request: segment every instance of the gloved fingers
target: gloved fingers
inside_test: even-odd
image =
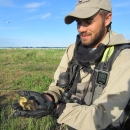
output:
[[[31,111],[29,114],[29,116],[37,119],[43,117],[44,117],[50,114],[50,111],[49,111],[45,109],[39,109],[41,110]]]
[[[18,91],[18,93],[19,95],[24,97],[28,97],[28,98],[32,96],[36,96],[38,93],[39,92],[29,91]]]
[[[22,110],[23,109],[21,105],[18,103],[14,103],[13,105],[12,103],[12,108],[15,110]]]
[[[22,110],[16,110],[13,115],[15,117],[19,117],[19,116],[23,117],[32,118],[36,118],[36,119],[49,115],[49,112],[45,110],[36,110],[32,111]]]
[[[25,117],[29,117],[29,111],[23,110],[16,110],[13,114],[14,117],[19,117],[20,116]]]
[[[18,93],[19,95],[27,98],[33,100],[39,104],[37,105],[42,104],[44,104],[47,100],[48,99],[44,96],[45,95],[38,92],[32,91],[18,91]]]

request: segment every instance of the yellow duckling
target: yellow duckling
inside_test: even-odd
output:
[[[23,108],[23,110],[36,110],[38,108],[38,104],[35,102],[33,101],[35,100],[30,100],[24,97],[20,97],[19,103]]]

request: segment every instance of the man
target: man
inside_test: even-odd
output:
[[[122,116],[124,119],[124,110],[126,107],[130,97],[130,50],[127,48],[122,50],[115,60],[110,68],[111,55],[114,53],[110,50],[118,45],[125,44],[127,45],[128,41],[121,34],[117,34],[111,31],[112,10],[110,0],[79,0],[76,5],[75,10],[65,17],[65,23],[69,24],[76,20],[77,24],[77,29],[79,34],[77,36],[76,43],[69,46],[66,51],[55,73],[54,77],[55,81],[49,86],[49,90],[41,94],[29,91],[25,92],[18,92],[22,96],[33,97],[38,103],[40,107],[38,108],[41,110],[33,111],[28,111],[16,108],[15,116],[21,116],[39,118],[45,116],[49,114],[57,117],[57,121],[60,125],[63,123],[67,125],[69,130],[85,130],[120,129],[123,123]],[[106,51],[108,47],[113,47],[107,51]]]

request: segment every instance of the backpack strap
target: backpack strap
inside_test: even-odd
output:
[[[94,73],[92,77],[92,82],[91,80],[92,88],[92,97],[91,95],[92,99],[90,100],[89,98],[89,101],[87,105],[91,105],[93,101],[99,97],[103,91],[103,90],[106,86],[109,78],[109,74],[112,68],[112,66],[117,57],[120,53],[121,51],[125,49],[130,48],[130,44],[120,44],[122,45],[108,46],[106,49],[103,55],[101,62],[99,63],[98,64],[95,68]]]

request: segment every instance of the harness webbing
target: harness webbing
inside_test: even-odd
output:
[[[103,91],[103,90],[106,86],[108,84],[104,85],[100,84],[100,85],[96,83],[96,78],[98,74],[99,71],[102,71],[108,73],[108,77],[109,75],[109,74],[112,68],[112,66],[115,60],[122,50],[127,49],[125,48],[130,48],[130,44],[124,44],[126,45],[122,44],[124,45],[120,44],[122,45],[108,46],[106,49],[101,60],[101,63],[100,61],[96,67],[95,66],[94,73],[92,79],[92,97],[91,102],[90,102],[86,105],[91,105],[93,101],[99,97]],[[109,77],[108,78],[109,80]]]
[[[77,86],[78,83],[80,79],[80,68],[78,67],[76,75],[76,77],[71,88],[70,87],[70,91],[72,94],[76,94]]]

